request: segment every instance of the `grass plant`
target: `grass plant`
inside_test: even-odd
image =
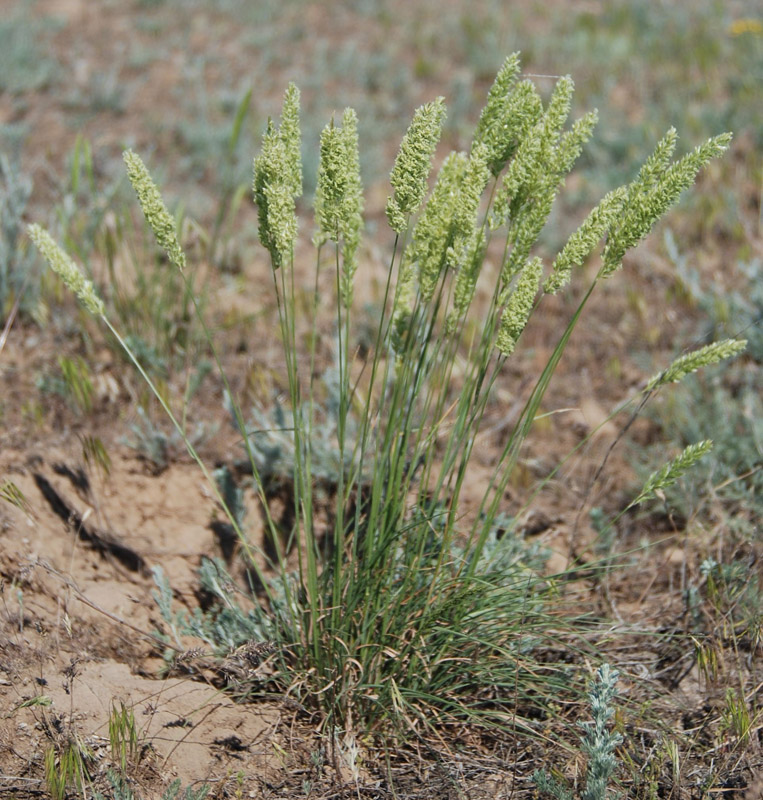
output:
[[[12,480],[6,479],[0,485],[0,498],[6,502],[19,509],[28,516],[31,516],[32,507],[24,494],[21,490]]]
[[[89,368],[86,362],[81,357],[69,358],[60,356],[59,361],[64,390],[64,395],[68,397],[76,408],[83,413],[89,413],[93,406],[93,395],[94,391]]]
[[[133,709],[127,708],[122,701],[119,708],[113,704],[109,717],[109,738],[112,759],[120,768],[123,775],[126,771],[128,764],[136,761],[140,752],[139,739]]]
[[[94,399],[94,390],[91,371],[86,361],[81,356],[59,356],[58,361],[58,372],[52,375],[43,375],[38,379],[37,384],[40,391],[44,393],[52,393],[62,397],[77,414],[86,415],[92,411]]]
[[[90,779],[87,763],[88,758],[91,758],[86,747],[74,734],[60,746],[50,745],[45,752],[45,777],[47,786],[53,800],[65,800],[69,789],[73,788],[83,796]]]
[[[231,584],[218,580],[212,614],[191,616],[189,626],[218,646],[231,635],[275,647],[273,684],[321,712],[325,724],[350,742],[368,728],[422,734],[450,721],[507,724],[530,733],[543,717],[560,694],[569,692],[572,675],[563,665],[539,666],[534,653],[560,636],[560,598],[524,548],[501,525],[504,496],[555,370],[592,293],[694,181],[698,171],[727,148],[731,135],[721,134],[674,161],[677,133],[671,128],[630,183],[605,195],[550,264],[534,253],[559,191],[597,123],[594,111],[567,125],[573,94],[572,78],[562,77],[547,100],[521,74],[517,53],[506,59],[488,95],[469,150],[445,157],[430,192],[430,173],[446,115],[442,98],[417,109],[392,170],[387,216],[394,235],[380,318],[365,356],[353,346],[357,317],[352,296],[363,259],[363,196],[359,163],[357,114],[349,108],[328,123],[321,134],[315,203],[316,253],[311,308],[298,302],[306,272],[294,261],[299,227],[295,204],[302,193],[299,91],[290,84],[279,121],[269,121],[254,166],[254,198],[258,208],[260,240],[270,255],[289,401],[279,435],[290,439],[290,512],[286,531],[271,514],[258,432],[249,427],[221,368],[221,374],[264,512],[273,550],[267,553],[250,542],[174,413],[108,315],[96,288],[40,226],[30,226],[30,235],[51,266],[124,347],[202,469],[237,535],[258,589],[249,612],[236,607]],[[600,266],[537,378],[514,428],[502,443],[476,508],[464,504],[464,490],[491,393],[545,294],[561,292],[595,251],[601,254]],[[185,286],[189,305],[199,309],[176,224],[140,157],[126,152],[128,174],[155,236]],[[328,389],[318,381],[319,325],[329,308],[334,318],[335,373]],[[328,514],[317,488],[323,457],[317,446],[328,412],[332,415],[334,465]],[[655,477],[639,501],[677,475],[698,454],[694,451]],[[705,353],[690,368],[739,351],[739,344]],[[160,584],[161,614],[172,620],[171,590]],[[333,297],[319,292],[322,271],[332,270]],[[642,403],[675,373],[665,372],[645,389]],[[479,285],[488,303],[475,303]]]

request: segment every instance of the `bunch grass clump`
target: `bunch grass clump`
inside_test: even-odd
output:
[[[417,110],[392,171],[387,213],[394,239],[381,315],[366,356],[353,347],[353,285],[362,266],[363,199],[358,157],[357,115],[349,108],[322,131],[315,207],[315,287],[330,249],[335,296],[317,296],[307,314],[313,333],[305,350],[297,333],[306,311],[298,301],[296,199],[303,193],[298,90],[289,86],[280,122],[269,121],[254,167],[254,199],[258,209],[260,241],[270,254],[291,401],[279,435],[289,438],[290,515],[285,532],[269,514],[262,444],[248,426],[223,373],[232,410],[265,511],[270,550],[259,550],[245,538],[238,514],[206,471],[262,589],[249,612],[239,609],[216,568],[204,574],[220,604],[213,618],[173,616],[169,587],[160,585],[161,614],[172,624],[178,649],[182,624],[222,652],[237,639],[268,640],[278,651],[273,681],[351,736],[357,726],[422,730],[447,719],[492,724],[509,718],[529,731],[536,724],[522,716],[523,708],[548,706],[570,685],[562,667],[537,669],[532,652],[558,629],[558,612],[548,603],[554,584],[543,576],[536,555],[520,543],[502,514],[505,491],[557,364],[595,286],[621,266],[624,255],[678,199],[701,167],[729,146],[725,133],[672,163],[675,133],[669,132],[631,185],[610,192],[590,214],[550,266],[533,252],[557,194],[597,122],[594,111],[567,125],[574,85],[570,77],[560,78],[547,104],[530,81],[519,81],[519,57],[510,55],[491,89],[470,149],[445,157],[430,193],[431,172],[446,110],[441,98]],[[538,377],[516,425],[503,442],[477,508],[467,514],[462,496],[491,391],[545,293],[561,291],[603,241],[602,264]],[[184,260],[158,191],[135,154],[126,154],[129,174],[148,220],[173,263],[185,276]],[[107,320],[94,288],[39,227],[29,231],[49,262],[90,311]],[[327,395],[316,379],[316,344],[327,307],[335,314],[335,373]],[[318,435],[323,405],[331,408],[334,452],[330,514],[322,508],[318,490],[326,441]],[[489,303],[475,307],[476,286],[488,280]],[[494,249],[503,253],[496,269],[484,270]],[[646,488],[650,494],[675,473],[670,471]]]

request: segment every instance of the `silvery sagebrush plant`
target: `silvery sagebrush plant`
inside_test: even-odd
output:
[[[589,700],[593,721],[579,723],[585,732],[581,742],[581,748],[587,759],[585,783],[580,793],[581,800],[608,800],[613,796],[608,790],[608,784],[617,766],[617,762],[614,754],[615,748],[624,740],[620,734],[611,732],[608,727],[611,718],[615,712],[613,703],[617,695],[617,681],[620,674],[605,662],[597,671],[589,696]],[[539,791],[549,794],[556,800],[573,800],[573,792],[556,778],[541,770],[536,770],[533,775],[533,779]]]
[[[394,237],[380,316],[367,357],[353,348],[353,286],[363,262],[363,196],[358,153],[358,120],[352,108],[330,121],[321,134],[315,209],[314,304],[308,314],[295,298],[306,273],[295,261],[302,183],[299,91],[288,86],[280,121],[269,120],[254,165],[253,192],[259,218],[259,236],[270,257],[290,399],[289,418],[279,435],[289,436],[293,509],[291,530],[280,532],[268,509],[261,442],[245,420],[218,361],[229,402],[249,460],[275,553],[266,554],[247,539],[232,508],[228,515],[263,590],[251,612],[236,611],[237,631],[250,630],[280,646],[273,682],[323,712],[325,721],[352,736],[352,727],[392,724],[419,730],[448,719],[499,722],[507,714],[528,732],[535,723],[521,720],[517,709],[554,702],[570,686],[561,666],[539,685],[532,661],[533,648],[558,622],[543,601],[551,589],[503,523],[502,498],[551,378],[595,285],[619,270],[625,253],[642,239],[692,182],[700,169],[729,146],[730,134],[718,135],[675,161],[676,131],[670,130],[630,185],[610,191],[582,222],[550,265],[533,252],[557,194],[595,125],[595,111],[567,125],[574,85],[570,77],[560,78],[546,104],[532,82],[520,79],[519,56],[507,58],[491,89],[469,150],[446,155],[429,189],[446,110],[441,97],[416,110],[392,170],[387,215]],[[503,443],[475,514],[465,514],[460,498],[491,390],[543,296],[563,290],[603,241],[600,266],[539,376],[516,425]],[[124,159],[146,218],[176,269],[188,272],[174,222],[140,157],[128,151]],[[32,225],[29,234],[55,270],[90,311],[112,328],[95,288],[44,230]],[[327,523],[317,507],[316,479],[327,438],[318,436],[326,405],[331,406],[335,495]],[[730,342],[684,356],[647,385],[646,395],[702,365],[740,352],[744,342]],[[329,308],[334,315],[336,377],[328,396],[316,379],[318,327]],[[703,444],[652,479],[636,502],[644,501],[702,454]],[[328,268],[334,273],[334,297],[318,295],[318,275]],[[211,643],[215,625],[197,621],[192,628]],[[475,307],[476,287],[485,283],[490,300]],[[225,500],[189,442],[223,509]],[[220,597],[222,613],[231,613],[234,599]],[[177,430],[182,431],[168,404],[158,395]],[[313,331],[305,341],[298,333],[306,323]]]

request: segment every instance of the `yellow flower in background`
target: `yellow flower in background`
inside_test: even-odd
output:
[[[748,33],[755,34],[759,34],[763,33],[763,23],[761,20],[748,18],[742,18],[731,23],[728,28],[729,35],[734,36],[739,36]]]

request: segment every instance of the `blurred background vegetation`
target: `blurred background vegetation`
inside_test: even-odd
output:
[[[233,174],[248,181],[251,156],[267,118],[277,112],[285,84],[291,79],[302,89],[307,188],[314,188],[319,130],[331,114],[351,104],[358,112],[366,182],[384,180],[393,153],[415,106],[437,95],[444,94],[449,108],[448,147],[464,144],[487,87],[507,54],[519,49],[524,70],[550,89],[555,76],[569,73],[575,78],[577,112],[598,106],[602,118],[593,145],[584,156],[585,176],[607,186],[624,181],[669,125],[679,125],[685,148],[721,131],[733,129],[751,183],[763,138],[760,91],[763,74],[762,22],[755,2],[695,2],[690,5],[655,1],[508,4],[494,0],[470,2],[289,2],[234,0],[101,0],[97,16],[86,1],[12,0],[0,26],[0,89],[3,93],[1,131],[6,149],[25,148],[39,162],[29,165],[33,173],[43,173],[46,159],[54,169],[46,175],[49,182],[81,132],[91,143],[100,171],[121,173],[121,164],[109,162],[127,144],[154,151],[154,158],[179,184],[186,179],[195,191],[186,197],[190,213],[204,217],[217,197],[217,184]],[[230,154],[230,129],[237,106],[250,88],[253,94],[236,154]],[[573,192],[569,203],[601,190],[598,185]],[[724,220],[732,229],[733,199],[725,196]]]

